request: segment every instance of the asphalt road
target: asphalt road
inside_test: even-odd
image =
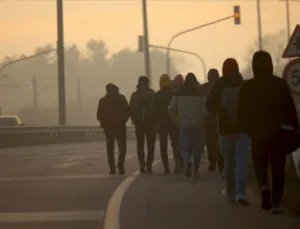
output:
[[[104,143],[68,144],[62,145],[35,146],[20,148],[0,149],[0,228],[8,229],[146,229],[180,229],[184,228],[223,229],[236,229],[240,228],[249,229],[293,229],[300,228],[300,220],[288,214],[281,216],[272,216],[259,210],[259,201],[249,190],[248,195],[252,205],[246,208],[229,205],[220,195],[224,183],[217,174],[207,173],[207,161],[205,157],[201,166],[200,180],[187,179],[182,176],[164,175],[161,164],[157,163],[154,167],[154,174],[140,176],[136,173],[132,175],[138,168],[135,146],[135,142],[129,142],[126,163],[126,176],[109,176],[106,159]],[[104,228],[104,216],[111,219],[111,222],[119,222],[117,226],[110,225]],[[155,158],[160,159],[157,151]]]
[[[87,143],[85,144],[73,144],[59,145],[37,146],[18,148],[0,149],[0,228],[11,229],[49,229],[77,229],[102,228],[105,209],[112,194],[117,187],[127,176],[108,176],[108,169],[104,143]],[[131,174],[136,171],[138,166],[134,142],[128,142],[128,152],[126,160],[126,170],[127,174]]]

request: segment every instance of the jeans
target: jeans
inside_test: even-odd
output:
[[[194,168],[196,171],[199,167],[201,156],[204,152],[204,130],[202,126],[200,127],[180,127],[179,132],[179,145],[181,154],[185,164],[189,163],[191,161],[191,157],[193,156],[194,162]],[[192,148],[192,155],[190,155],[191,150]]]
[[[238,133],[240,134],[225,136],[219,136],[220,144],[220,148],[224,158],[224,168],[225,182],[227,194],[230,198],[245,199],[246,197],[247,171],[248,173],[248,159],[250,143],[250,138],[244,133]]]

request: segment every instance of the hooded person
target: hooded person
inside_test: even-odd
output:
[[[219,124],[218,128],[219,134],[220,150],[224,159],[225,188],[222,192],[223,197],[233,202],[237,201],[241,205],[245,206],[250,205],[246,197],[247,172],[248,164],[248,157],[250,141],[249,137],[243,130],[238,119],[237,108],[239,93],[241,87],[244,81],[242,76],[239,71],[239,67],[237,62],[234,58],[229,58],[224,61],[222,69],[223,76],[216,81],[212,87],[206,102],[206,107],[209,112],[218,114]]]
[[[296,110],[291,93],[287,84],[283,79],[278,77],[273,74],[273,67],[271,55],[264,51],[258,51],[253,55],[252,66],[254,78],[247,81],[241,89],[238,102],[238,113],[241,124],[251,138],[252,142],[251,148],[253,163],[258,183],[261,190],[261,205],[262,209],[267,210],[271,209],[272,213],[281,213],[282,211],[280,206],[284,188],[286,155],[293,151],[292,147],[299,148],[299,137],[297,133],[299,133],[298,119]],[[269,162],[270,162],[272,173],[272,192],[270,191],[267,172]],[[285,130],[285,126],[290,127],[291,131]],[[296,134],[297,140],[292,142]]]
[[[218,131],[218,126],[217,113],[207,113],[207,115],[205,115],[204,127],[205,133],[205,140],[206,144],[209,163],[208,171],[211,172],[215,172],[217,167],[220,174],[222,174],[223,170],[223,158],[220,152],[219,142]],[[208,82],[201,85],[200,89],[205,95],[207,97],[212,87],[216,81],[220,78],[219,73],[217,69],[210,69],[207,76]]]
[[[160,90],[155,93],[154,98],[154,111],[156,123],[158,130],[160,145],[161,158],[165,173],[167,174],[170,173],[168,158],[168,138],[170,135],[172,149],[173,151],[173,156],[175,161],[175,165],[174,172],[176,174],[180,173],[181,169],[181,158],[179,150],[178,128],[171,119],[168,111],[168,107],[173,97],[172,82],[169,76],[164,73],[160,78],[159,82],[160,86]]]
[[[135,127],[136,136],[137,142],[137,152],[138,158],[140,165],[140,172],[143,173],[147,172],[152,174],[152,166],[154,158],[155,143],[156,137],[155,115],[153,109],[153,101],[155,92],[149,86],[149,79],[145,76],[141,76],[138,80],[137,90],[131,94],[129,106],[131,111],[131,118],[132,122]],[[148,153],[147,155],[147,159],[145,162],[145,157],[144,146],[146,137]]]
[[[204,152],[204,142],[203,119],[203,115],[202,102],[203,96],[200,92],[198,82],[195,75],[192,73],[188,73],[185,79],[183,86],[178,89],[173,97],[171,102],[169,106],[169,113],[173,121],[178,125],[179,129],[179,146],[181,154],[185,164],[185,173],[186,177],[190,177],[192,174],[196,179],[199,175],[199,168],[201,156]],[[193,175],[192,172],[192,166],[191,157],[194,157],[193,164]],[[194,154],[190,155],[191,149]]]
[[[184,77],[180,74],[178,76],[177,74],[173,80],[173,90],[176,91],[179,87],[183,85],[184,81]]]
[[[106,146],[107,152],[108,162],[110,169],[110,175],[116,175],[116,168],[114,154],[114,148],[115,138],[117,142],[119,147],[118,165],[117,165],[120,175],[125,174],[124,164],[126,155],[126,124],[129,118],[129,108],[128,103],[124,95],[119,94],[119,90],[117,86],[111,83],[106,85],[106,90],[107,94],[99,100],[97,112],[97,119],[102,127],[103,127],[106,139]]]

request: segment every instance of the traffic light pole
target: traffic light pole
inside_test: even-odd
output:
[[[262,50],[263,48],[262,33],[261,17],[260,1],[261,0],[257,0],[257,8],[258,24],[258,42],[259,50]]]
[[[145,69],[146,75],[149,79],[151,85],[151,70],[150,55],[149,51],[148,30],[147,13],[147,4],[146,0],[142,0],[142,4],[143,20],[144,39],[144,53]]]
[[[203,28],[211,25],[216,24],[220,22],[225,21],[231,18],[234,18],[234,15],[230,15],[232,16],[229,16],[219,19],[215,21],[210,22],[199,26],[194,27],[190,29],[185,30],[174,35],[170,40],[167,47],[167,73],[170,77],[170,48],[175,39],[180,36],[187,33]]]
[[[65,88],[65,78],[64,57],[64,37],[63,32],[64,34],[63,23],[63,0],[57,0],[57,48],[58,68],[58,97],[59,107],[58,105],[59,113],[59,125],[66,125],[66,107]]]
[[[196,53],[188,51],[182,50],[181,49],[169,48],[170,52],[171,51],[187,54],[192,55],[198,58],[200,61],[203,67],[203,71],[204,77],[205,77],[207,73],[206,70],[206,65],[202,57]],[[166,50],[167,48],[167,47],[155,45],[149,44],[149,47],[158,48],[158,49],[162,49]]]

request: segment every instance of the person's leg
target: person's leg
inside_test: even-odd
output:
[[[191,175],[191,165],[190,148],[191,150],[190,143],[190,137],[192,129],[190,128],[185,127],[181,127],[179,130],[179,146],[182,157],[184,162],[185,168],[185,175],[188,177],[192,176]]]
[[[136,126],[135,128],[137,144],[137,154],[140,166],[140,172],[143,173],[145,172],[145,154],[144,150],[145,132],[145,128],[142,126]]]
[[[106,129],[104,131],[106,138],[106,142],[107,158],[110,169],[110,175],[114,175],[116,174],[116,170],[114,154],[114,149],[115,135],[114,130]]]
[[[124,166],[126,154],[127,144],[126,139],[127,141],[126,134],[126,126],[122,127],[121,127],[116,134],[116,138],[118,145],[119,152],[118,161],[118,166],[119,174],[121,175],[125,174],[125,171]]]
[[[217,154],[218,152],[216,148],[218,145],[218,136],[212,128],[211,121],[209,117],[207,119],[206,117],[204,124],[205,140],[207,151],[208,158],[209,164],[208,171],[211,172],[215,172],[216,168],[217,160]]]
[[[285,180],[285,167],[286,157],[285,153],[281,152],[280,153],[278,149],[277,150],[274,148],[270,150],[271,161],[272,179],[272,213],[281,213],[282,211],[280,207],[281,202],[284,190]]]
[[[158,131],[159,138],[160,142],[160,149],[162,164],[163,164],[165,173],[169,173],[170,172],[169,168],[168,159],[168,151],[167,153],[168,147],[168,130],[167,126],[159,126]]]
[[[236,198],[239,203],[243,205],[249,205],[249,203],[246,199],[246,191],[247,179],[248,165],[249,153],[250,143],[250,139],[247,134],[243,133],[239,133],[241,134],[236,135],[235,142],[235,146],[236,176],[235,187]]]
[[[170,125],[169,130],[169,131],[171,142],[173,154],[174,159],[175,163],[174,173],[176,174],[180,173],[183,166],[183,163],[182,158],[180,154],[179,145],[179,139],[178,128],[174,125]]]
[[[156,138],[157,132],[156,127],[150,126],[148,126],[146,130],[147,144],[148,153],[147,154],[147,164],[146,162],[147,171],[148,173],[152,173],[152,166],[154,158],[154,154]]]
[[[199,173],[199,169],[201,158],[204,152],[204,147],[205,141],[204,134],[204,130],[203,126],[200,127],[195,129],[194,136],[193,135],[194,155],[193,173],[194,178],[195,177],[198,177]]]
[[[265,210],[270,210],[272,206],[270,198],[271,193],[269,188],[268,179],[268,175],[267,171],[269,162],[269,154],[267,150],[266,149],[266,145],[267,144],[262,141],[254,140],[252,140],[251,145],[251,150],[253,166],[258,185],[261,191],[261,208]]]
[[[233,201],[235,200],[235,161],[234,152],[235,144],[234,146],[235,140],[235,136],[231,135],[227,136],[220,136],[220,146],[221,152],[224,158],[224,165],[225,185],[225,190],[223,190],[223,194],[230,198],[232,202]]]

